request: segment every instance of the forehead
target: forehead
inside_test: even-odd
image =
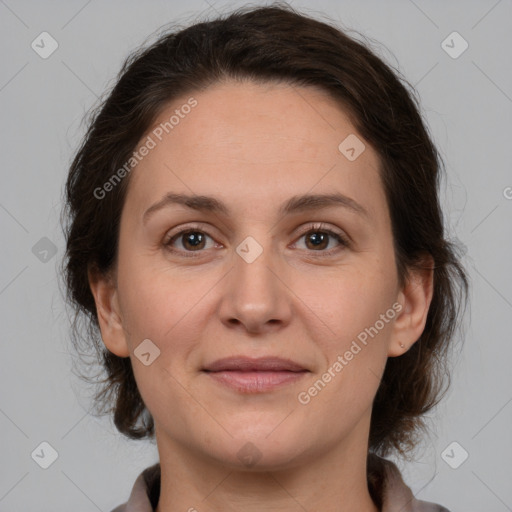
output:
[[[249,207],[248,198],[260,198],[259,205],[263,206],[273,202],[281,204],[289,195],[338,191],[352,196],[371,210],[384,199],[378,171],[379,162],[376,153],[357,133],[348,116],[326,92],[316,88],[292,86],[288,84],[237,82],[221,83],[172,101],[164,108],[140,142],[139,149],[145,144],[153,147],[132,170],[131,180],[126,201],[141,214],[142,210],[168,192],[177,192],[212,195]],[[355,160],[350,160],[340,150],[339,144],[355,136],[365,148]]]

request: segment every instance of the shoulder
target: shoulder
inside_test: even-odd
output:
[[[377,494],[380,499],[382,512],[451,512],[441,505],[416,499],[410,488],[406,485],[396,464],[389,460],[379,457],[374,454],[369,454],[368,461],[369,487],[374,485],[373,494]]]
[[[136,479],[129,497],[128,501],[114,508],[111,512],[154,512],[159,497],[160,489],[160,464],[158,463],[148,467],[141,472]]]

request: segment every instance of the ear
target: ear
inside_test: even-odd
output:
[[[406,352],[420,337],[424,329],[433,294],[434,261],[431,255],[426,255],[423,259],[421,269],[414,269],[410,270],[410,275],[404,287],[399,293],[398,302],[403,306],[395,321],[393,329],[393,334],[388,351],[388,357],[396,357],[401,355]]]
[[[130,353],[126,340],[125,332],[123,328],[120,311],[117,292],[117,287],[111,275],[105,275],[95,270],[88,268],[88,275],[89,284],[96,304],[97,315],[103,341],[109,351],[120,357],[129,357]]]

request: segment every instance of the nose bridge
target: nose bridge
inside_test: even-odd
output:
[[[271,284],[269,277],[274,275],[270,269],[276,266],[276,254],[273,253],[274,250],[268,236],[259,235],[258,240],[252,236],[247,237],[236,247],[234,260],[236,279],[246,286],[250,286],[254,292],[267,287]]]
[[[248,236],[236,246],[233,256],[233,266],[223,300],[222,315],[224,321],[230,324],[243,324],[248,331],[258,331],[271,324],[288,322],[290,305],[289,306],[286,288],[277,275],[279,271],[281,258],[276,253],[269,235],[263,231],[253,236]]]

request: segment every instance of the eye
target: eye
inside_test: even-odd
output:
[[[175,253],[179,253],[186,257],[191,257],[200,256],[193,253],[203,253],[205,249],[214,248],[216,244],[211,236],[204,232],[199,227],[189,226],[167,238],[163,243],[164,247],[170,251]],[[316,224],[308,227],[307,231],[303,232],[299,239],[305,238],[306,250],[313,252],[320,252],[322,256],[329,255],[340,250],[340,246],[345,248],[350,246],[350,242],[343,234],[328,228],[325,228],[323,224]],[[333,239],[337,243],[334,248],[327,249]],[[208,248],[207,244],[209,238],[212,242]],[[182,247],[175,248],[177,243]]]
[[[206,247],[206,243],[207,239],[214,240],[211,236],[197,228],[193,227],[189,227],[182,230],[168,238],[163,243],[164,246],[172,252],[178,252],[183,253],[184,256],[196,256],[193,254],[185,254],[187,253],[202,252],[203,249],[207,249],[213,246]],[[178,242],[181,248],[175,249],[175,242]]]
[[[322,224],[317,224],[313,226],[309,226],[309,229],[303,233],[299,239],[305,238],[306,249],[315,252],[320,252],[328,255],[339,250],[339,246],[345,247],[349,247],[349,241],[343,234],[327,228],[324,228]],[[337,243],[337,247],[326,249],[333,238]]]

